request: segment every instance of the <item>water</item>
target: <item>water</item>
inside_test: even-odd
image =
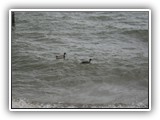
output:
[[[15,14],[15,26],[12,30],[11,50],[12,68],[12,108],[148,108],[148,83],[149,70],[148,65],[148,46],[149,42],[148,31],[148,12],[111,12],[107,11],[101,12],[52,12],[28,12],[17,12]],[[66,51],[66,59],[57,60],[56,55],[61,55]],[[79,64],[83,60],[88,60],[92,58],[91,64]]]

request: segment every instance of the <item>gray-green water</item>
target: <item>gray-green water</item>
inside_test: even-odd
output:
[[[15,12],[15,26],[12,30],[11,50],[12,50],[11,56],[12,70],[12,108],[42,108],[44,107],[49,108],[148,108],[148,79],[149,74],[148,67],[148,45],[149,41],[148,32],[148,12],[106,12],[108,11],[100,12],[55,12]],[[56,60],[56,55],[62,54],[66,51],[66,60]],[[88,60],[92,58],[91,64],[84,65],[79,63],[83,60]]]

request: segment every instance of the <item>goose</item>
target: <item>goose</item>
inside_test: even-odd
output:
[[[65,55],[62,55],[56,56],[56,59],[65,59],[65,57],[66,53],[63,54]]]
[[[90,63],[92,59],[89,59],[89,61],[82,61],[81,64],[89,64]]]

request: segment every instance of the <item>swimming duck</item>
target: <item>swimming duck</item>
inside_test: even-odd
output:
[[[90,63],[92,59],[89,59],[89,61],[82,61],[81,64],[89,64]]]
[[[56,59],[65,59],[65,57],[66,53],[63,54],[65,55],[62,55],[56,56]]]

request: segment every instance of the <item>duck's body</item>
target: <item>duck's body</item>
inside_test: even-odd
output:
[[[91,60],[93,59],[89,59],[89,61],[82,61],[81,64],[87,64],[91,63]]]
[[[63,54],[65,55],[62,55],[56,56],[56,59],[65,59],[65,57],[66,53]]]

